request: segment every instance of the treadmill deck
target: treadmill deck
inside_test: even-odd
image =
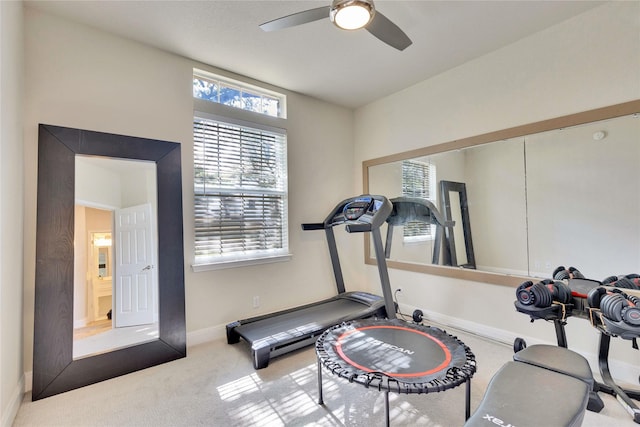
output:
[[[348,292],[325,300],[292,309],[254,318],[237,321],[227,325],[227,337],[230,344],[238,342],[240,337],[250,344],[256,369],[267,366],[269,357],[279,355],[292,350],[313,344],[315,338],[328,328],[346,321],[377,316],[385,317],[384,299],[379,296],[363,292]]]

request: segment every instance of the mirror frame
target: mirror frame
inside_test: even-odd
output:
[[[369,167],[419,157],[427,156],[443,152],[462,149],[493,142],[500,141],[553,130],[624,116],[640,112],[640,100],[634,100],[623,103],[541,121],[438,144],[381,157],[363,161],[362,165],[363,193],[370,194],[368,173]],[[389,268],[448,277],[485,283],[516,287],[524,281],[532,278],[526,277],[436,265],[411,263],[401,261],[387,260],[387,264]],[[369,237],[365,232],[364,239],[364,263],[370,265],[377,265],[376,260],[371,254]]]
[[[37,400],[87,385],[181,358],[186,356],[183,226],[180,144],[170,142],[41,124],[39,124],[35,292],[32,400]],[[75,158],[76,154],[154,161],[157,169],[157,190],[159,339],[83,358],[73,359],[73,337]]]

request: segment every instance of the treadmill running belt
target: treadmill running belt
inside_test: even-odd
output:
[[[286,335],[299,336],[323,330],[338,323],[358,317],[361,311],[366,311],[371,307],[353,300],[338,298],[325,301],[299,310],[288,312],[253,323],[248,323],[235,328],[236,332],[247,341],[251,342],[273,336],[286,339]]]

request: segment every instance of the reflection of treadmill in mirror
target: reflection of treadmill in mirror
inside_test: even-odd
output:
[[[345,321],[373,317],[386,317],[387,312],[391,311],[391,317],[395,318],[395,306],[387,310],[384,298],[365,292],[346,292],[337,250],[333,227],[344,224],[348,233],[371,232],[382,253],[382,246],[379,228],[386,220],[392,209],[391,203],[383,196],[362,195],[344,200],[333,209],[323,223],[302,224],[302,230],[325,230],[330,255],[337,286],[338,294],[328,299],[290,309],[231,323],[226,326],[228,344],[238,343],[241,337],[250,345],[254,368],[259,369],[267,367],[271,357],[275,357],[314,343],[317,337],[328,328]],[[389,294],[388,302],[392,300],[386,263],[382,255],[382,263],[378,267],[384,291]]]
[[[393,231],[395,226],[404,226],[412,222],[431,224],[435,226],[435,234],[432,255],[432,264],[440,264],[440,251],[443,244],[443,236],[448,239],[453,237],[452,233],[455,222],[445,220],[433,203],[427,199],[411,197],[399,197],[389,200],[393,203],[393,208],[392,212],[386,221],[388,224],[385,248],[385,257],[390,258],[393,236]]]

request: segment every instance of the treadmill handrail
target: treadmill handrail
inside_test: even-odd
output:
[[[350,233],[357,232],[368,232],[372,230],[371,224],[353,223],[348,223],[346,226],[346,231]]]
[[[301,223],[302,229],[303,231],[322,230],[326,227],[324,223],[303,223],[302,225]]]

